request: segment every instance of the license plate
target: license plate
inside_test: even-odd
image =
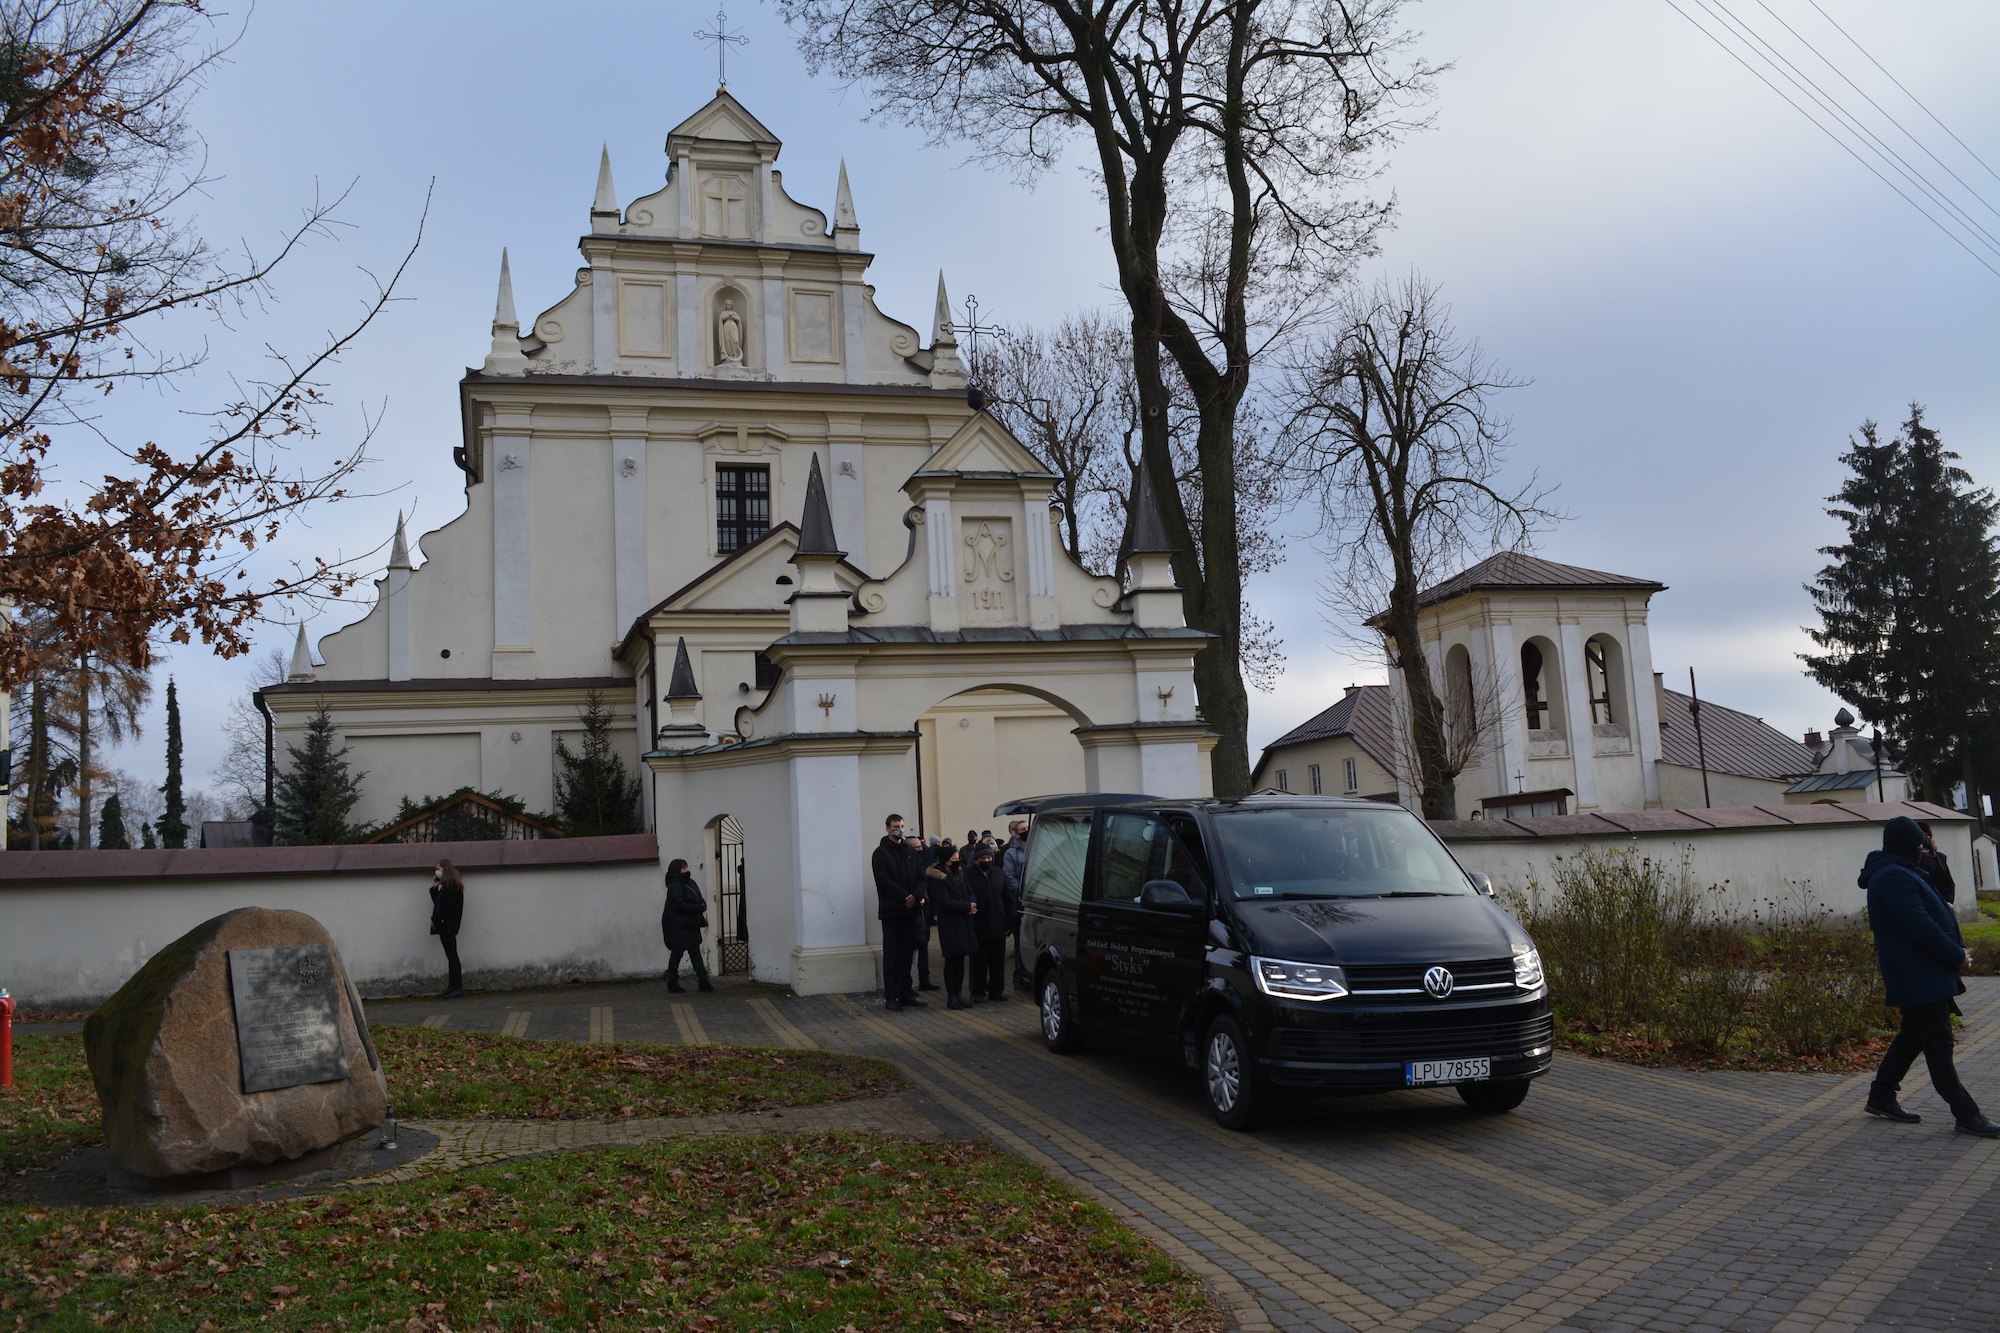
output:
[[[1406,1086],[1417,1086],[1490,1080],[1490,1058],[1478,1058],[1431,1060],[1406,1062]]]

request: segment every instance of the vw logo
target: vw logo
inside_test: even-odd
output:
[[[1449,997],[1454,987],[1454,978],[1449,970],[1442,966],[1434,966],[1426,971],[1423,980],[1424,989],[1432,998],[1441,999]]]

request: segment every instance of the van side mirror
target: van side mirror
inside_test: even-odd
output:
[[[1154,880],[1143,884],[1139,900],[1141,906],[1158,909],[1192,911],[1198,906],[1179,883],[1166,880]]]
[[[1488,897],[1495,897],[1495,891],[1490,877],[1483,871],[1470,870],[1466,872],[1469,878],[1480,893]]]

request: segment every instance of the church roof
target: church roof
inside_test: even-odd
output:
[[[1663,688],[1660,720],[1662,761],[1679,767],[1698,768],[1704,751],[1708,770],[1770,780],[1791,780],[1815,771],[1818,756],[1809,747],[1753,716],[1706,700],[1701,702],[1702,744],[1698,750],[1691,709],[1692,696]]]
[[[1396,753],[1394,713],[1388,686],[1371,684],[1355,687],[1339,701],[1264,747],[1263,756],[1289,746],[1344,737],[1354,740],[1367,755],[1387,771],[1394,772],[1398,766],[1392,762]]]
[[[1419,606],[1431,606],[1471,592],[1493,590],[1659,592],[1667,586],[1656,581],[1569,565],[1514,551],[1504,551],[1490,557],[1420,593]]]

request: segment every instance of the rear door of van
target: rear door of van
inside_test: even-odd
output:
[[[1032,826],[1022,887],[1023,901],[1016,956],[1018,981],[1031,987],[1034,978],[1027,972],[1045,952],[1054,954],[1068,970],[1070,985],[1074,987],[1077,940],[1077,911],[1082,899],[1094,811],[1084,809],[1036,816]]]

